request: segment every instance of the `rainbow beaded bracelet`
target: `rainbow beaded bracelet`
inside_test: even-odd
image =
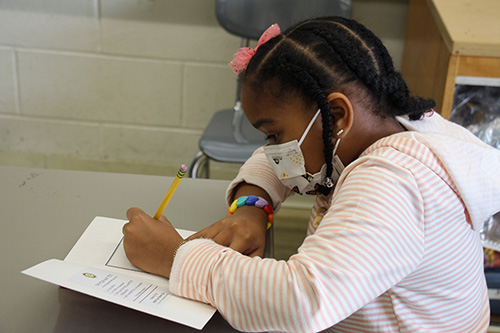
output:
[[[273,213],[273,209],[269,203],[264,199],[260,197],[252,195],[243,196],[235,200],[231,205],[228,210],[228,216],[231,216],[236,210],[236,209],[241,207],[245,205],[250,206],[254,206],[258,208],[262,208],[268,216],[268,220],[267,229],[268,229],[272,226],[274,218]]]

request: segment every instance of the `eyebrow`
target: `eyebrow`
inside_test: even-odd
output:
[[[272,125],[276,123],[276,120],[271,118],[261,118],[251,125],[258,129],[264,125],[268,124]]]

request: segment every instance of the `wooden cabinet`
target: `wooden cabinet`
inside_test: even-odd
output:
[[[449,118],[452,106],[455,83],[458,76],[493,78],[500,78],[500,0],[410,0],[406,35],[402,66],[402,73],[411,91],[415,95],[434,99],[437,103],[436,111],[440,112],[444,117]]]

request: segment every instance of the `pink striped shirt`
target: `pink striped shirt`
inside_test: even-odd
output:
[[[327,197],[319,196],[312,210],[307,236],[297,253],[285,261],[248,257],[205,239],[190,241],[179,249],[171,274],[170,287],[172,293],[214,305],[234,328],[245,331],[283,331],[310,332],[328,329],[337,332],[486,332],[489,324],[489,304],[483,270],[483,253],[479,234],[475,231],[468,211],[448,170],[432,150],[415,137],[414,132],[405,132],[381,139],[371,146],[355,161],[346,167],[333,193]],[[258,150],[242,168],[232,188],[241,181],[259,185],[270,194],[276,207],[290,194],[275,177],[262,151]],[[317,215],[323,211],[325,216],[318,222]]]

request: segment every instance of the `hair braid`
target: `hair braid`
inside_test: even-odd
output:
[[[300,33],[306,32],[322,39],[323,43],[328,47],[331,55],[342,61],[334,66],[346,75],[352,74],[371,91],[373,98],[377,101],[375,111],[382,116],[410,115],[410,119],[419,119],[424,112],[436,105],[434,101],[411,96],[406,83],[399,73],[394,70],[392,59],[380,39],[364,26],[355,21],[339,17],[333,18],[322,18],[308,21],[300,27]],[[299,29],[293,29],[289,37],[293,37],[294,31],[296,35]]]
[[[394,107],[393,115],[408,115],[411,120],[416,120],[420,118],[424,112],[434,107],[437,104],[433,101],[411,96],[408,88],[404,80],[400,74],[394,71],[392,74],[386,77],[384,84],[384,89],[385,97]]]
[[[329,49],[330,54],[338,58],[340,61],[337,65],[337,69],[341,71],[345,75],[352,75],[356,78],[368,88],[378,93],[381,85],[377,78],[377,72],[374,68],[374,63],[373,59],[368,52],[361,52],[362,49],[360,41],[356,38],[343,26],[336,24],[331,24],[331,27],[326,27],[323,25],[315,25],[311,24],[308,28],[309,32],[321,38],[326,47]],[[345,35],[344,38],[338,38],[339,33]]]
[[[295,65],[293,61],[289,61],[284,57],[279,57],[280,61],[277,66],[284,72],[288,73],[291,78],[300,82],[307,87],[312,97],[317,104],[320,110],[322,118],[322,136],[324,147],[324,155],[327,169],[326,170],[326,177],[331,177],[333,170],[332,164],[333,156],[332,129],[332,116],[329,103],[323,91],[315,78],[313,77],[299,65]],[[320,184],[318,189],[322,194],[327,195],[332,189],[328,187]]]
[[[371,31],[361,24],[353,20],[349,20],[341,17],[337,17],[336,21],[341,23],[353,31],[355,31],[362,40],[366,42],[369,47],[373,50],[377,60],[377,64],[380,69],[380,88],[378,92],[381,96],[382,100],[387,100],[389,105],[393,107],[392,115],[409,115],[410,119],[414,120],[419,119],[424,112],[436,105],[435,101],[411,96],[409,89],[401,74],[394,69],[392,58],[380,39]]]
[[[381,88],[378,92],[394,107],[393,115],[409,115],[410,119],[414,120],[419,119],[424,112],[436,105],[434,101],[411,96],[407,85],[400,73],[395,71],[392,58],[380,39],[371,31],[361,24],[355,21],[339,17],[336,21],[341,23],[352,30],[357,32],[360,38],[366,42],[368,46],[377,51],[375,53],[378,65],[381,70],[380,74]]]

